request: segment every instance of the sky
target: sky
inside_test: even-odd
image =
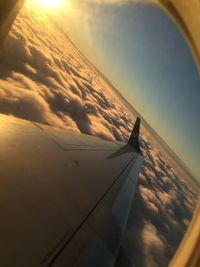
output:
[[[93,0],[81,1],[77,0],[72,2],[67,1],[66,7],[62,11],[57,20],[62,28],[71,38],[83,52],[107,77],[127,99],[132,105],[158,133],[186,164],[192,171],[194,175],[200,179],[199,175],[200,171],[199,161],[200,155],[200,145],[199,141],[200,131],[200,120],[199,116],[200,112],[199,104],[200,100],[200,78],[190,50],[182,35],[174,23],[158,6],[151,4],[146,1],[142,3],[137,1],[133,3],[126,1],[97,1]]]

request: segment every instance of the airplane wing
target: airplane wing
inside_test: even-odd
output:
[[[0,115],[0,209],[1,213],[0,230],[0,266],[10,267],[65,266],[113,266],[125,228],[138,177],[138,173],[143,160],[138,143],[140,121],[138,117],[128,144],[105,141],[98,138],[82,134],[78,134],[5,115]]]

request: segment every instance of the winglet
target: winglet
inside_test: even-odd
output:
[[[133,130],[132,132],[129,140],[128,143],[130,145],[139,153],[141,153],[139,141],[140,124],[141,121],[139,117],[138,116],[134,125]]]

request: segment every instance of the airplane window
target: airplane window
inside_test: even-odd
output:
[[[42,172],[36,170],[32,171],[29,154],[37,140],[32,138],[33,130],[28,130],[28,139],[32,141],[31,145],[26,138],[18,143],[18,133],[10,130],[13,124],[9,126],[9,131],[3,131],[7,121],[14,123],[16,129],[25,125],[27,120],[42,130],[41,135],[48,131],[48,138],[52,138],[64,151],[69,143],[74,151],[78,150],[76,145],[82,133],[119,144],[128,140],[136,117],[141,117],[140,146],[144,159],[140,172],[126,227],[118,254],[115,258],[115,266],[153,267],[168,266],[176,252],[190,224],[199,197],[200,173],[199,163],[200,151],[200,117],[200,79],[197,65],[198,61],[193,44],[187,42],[187,37],[178,23],[157,2],[150,1],[92,0],[83,1],[79,0],[27,0],[10,29],[10,24],[6,26],[10,31],[1,32],[0,71],[0,142],[3,148],[8,144],[10,148],[0,153],[0,176],[10,181],[6,188],[2,181],[2,195],[9,190],[14,194],[14,189],[18,192],[22,179],[10,186],[12,180],[7,175],[6,162],[18,162],[16,152],[10,157],[11,150],[24,146],[23,153],[28,153],[20,164],[30,168],[30,176],[35,175],[30,186],[34,187],[37,181],[36,177],[41,176]],[[83,157],[79,160],[75,159],[66,165],[74,179],[79,175],[77,169],[84,165],[87,158]],[[89,166],[81,171],[82,180],[88,171],[94,174],[98,157],[94,156]],[[55,163],[47,164],[43,155],[38,166],[44,170]],[[65,170],[58,169],[49,171],[47,177],[56,177]],[[21,169],[14,164],[15,173],[17,178]],[[56,246],[49,246],[56,249],[64,241],[61,237]],[[37,146],[39,152],[44,142],[47,148],[46,139]],[[86,139],[97,149],[96,141]],[[108,174],[114,173],[114,162]],[[57,155],[48,147],[49,155]],[[66,140],[65,133],[71,133],[71,137]],[[63,200],[59,196],[55,206]],[[50,183],[49,188],[54,188],[54,182]],[[33,161],[38,157],[34,152]],[[3,266],[19,266],[10,264]],[[38,194],[38,199],[44,199]],[[15,210],[20,210],[17,204]],[[73,167],[77,171],[70,171]],[[59,224],[60,229],[65,226]],[[5,254],[9,254],[5,247]],[[75,156],[70,154],[70,159]]]

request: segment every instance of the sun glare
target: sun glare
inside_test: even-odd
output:
[[[60,7],[64,4],[64,0],[37,0],[38,3],[44,8],[50,9]]]

